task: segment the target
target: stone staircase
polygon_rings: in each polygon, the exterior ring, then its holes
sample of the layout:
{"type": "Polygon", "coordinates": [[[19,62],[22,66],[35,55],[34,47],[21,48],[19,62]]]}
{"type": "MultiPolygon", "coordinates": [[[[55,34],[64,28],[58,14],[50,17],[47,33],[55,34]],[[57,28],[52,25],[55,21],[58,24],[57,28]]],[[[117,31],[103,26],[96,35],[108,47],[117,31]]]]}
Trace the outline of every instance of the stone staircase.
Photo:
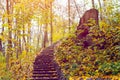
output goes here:
{"type": "Polygon", "coordinates": [[[55,61],[54,58],[54,53],[53,55],[54,51],[54,46],[49,46],[51,47],[48,47],[41,52],[40,55],[37,56],[34,62],[33,70],[32,74],[33,72],[32,79],[30,80],[65,80],[65,79],[62,75],[62,73],[59,66],[58,65],[55,61]]]}

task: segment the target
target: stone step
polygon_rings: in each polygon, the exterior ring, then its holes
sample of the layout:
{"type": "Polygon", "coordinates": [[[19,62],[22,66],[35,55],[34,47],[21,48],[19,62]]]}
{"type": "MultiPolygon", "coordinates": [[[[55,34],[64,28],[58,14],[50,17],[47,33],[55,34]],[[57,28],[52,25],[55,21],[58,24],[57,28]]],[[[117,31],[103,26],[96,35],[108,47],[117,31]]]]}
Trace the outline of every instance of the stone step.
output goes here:
{"type": "Polygon", "coordinates": [[[39,72],[43,73],[41,72],[45,73],[43,72],[53,73],[57,73],[57,71],[31,71],[34,73],[35,72],[35,73],[39,72]]]}
{"type": "Polygon", "coordinates": [[[52,68],[56,66],[53,65],[42,65],[44,66],[40,65],[36,65],[32,67],[35,68],[52,68]]]}
{"type": "Polygon", "coordinates": [[[34,59],[37,60],[46,60],[51,59],[52,61],[52,57],[50,56],[43,56],[45,57],[41,57],[34,59]]]}
{"type": "Polygon", "coordinates": [[[40,69],[42,68],[38,69],[34,69],[33,71],[56,71],[56,69],[54,68],[49,69],[47,68],[42,69],[44,68],[40,69]]]}
{"type": "Polygon", "coordinates": [[[56,65],[52,63],[47,64],[47,63],[44,64],[36,64],[32,67],[37,67],[35,66],[39,67],[43,66],[44,67],[49,66],[50,67],[56,65]]]}
{"type": "Polygon", "coordinates": [[[57,71],[33,71],[33,74],[57,74],[57,71]]]}
{"type": "Polygon", "coordinates": [[[35,60],[35,62],[45,62],[49,63],[53,61],[53,59],[46,59],[48,60],[44,59],[40,59],[42,60],[35,60]]]}
{"type": "Polygon", "coordinates": [[[34,70],[56,70],[55,67],[50,68],[42,67],[37,67],[39,68],[34,68],[34,70]]]}
{"type": "Polygon", "coordinates": [[[51,56],[53,57],[53,55],[42,55],[43,56],[38,57],[37,56],[35,60],[44,59],[51,58],[51,56]]]}
{"type": "Polygon", "coordinates": [[[33,74],[32,77],[57,77],[59,76],[55,73],[51,74],[33,74]]]}
{"type": "Polygon", "coordinates": [[[48,63],[42,62],[34,62],[35,65],[42,64],[54,64],[52,62],[48,63]]]}
{"type": "Polygon", "coordinates": [[[38,76],[34,76],[31,78],[35,79],[39,80],[37,79],[44,80],[55,80],[53,79],[58,80],[58,77],[54,76],[56,77],[42,77],[38,76]]]}
{"type": "Polygon", "coordinates": [[[29,80],[60,80],[57,78],[51,78],[43,77],[45,78],[38,77],[34,77],[29,80]]]}

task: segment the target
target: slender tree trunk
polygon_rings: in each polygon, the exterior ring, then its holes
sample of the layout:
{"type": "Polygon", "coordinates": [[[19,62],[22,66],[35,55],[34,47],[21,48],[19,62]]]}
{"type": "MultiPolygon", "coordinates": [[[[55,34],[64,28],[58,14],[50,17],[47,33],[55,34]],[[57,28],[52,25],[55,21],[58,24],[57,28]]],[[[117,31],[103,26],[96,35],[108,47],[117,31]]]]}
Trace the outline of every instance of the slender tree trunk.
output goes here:
{"type": "Polygon", "coordinates": [[[68,0],[68,20],[69,28],[69,33],[71,28],[69,27],[71,26],[70,19],[70,0],[68,0]]]}
{"type": "MultiPolygon", "coordinates": [[[[44,49],[47,45],[48,39],[48,33],[47,29],[48,25],[47,21],[48,17],[48,15],[45,11],[46,16],[45,14],[45,21],[44,32],[44,36],[43,43],[43,47],[44,49]]],[[[46,2],[46,0],[45,1],[45,9],[47,9],[46,2]]]]}
{"type": "MultiPolygon", "coordinates": [[[[22,37],[18,38],[18,43],[19,41],[18,46],[19,46],[18,49],[19,53],[22,54],[22,43],[21,45],[22,41],[21,43],[21,38],[22,37]]],[[[22,34],[20,32],[19,30],[19,34],[22,34]]]]}
{"type": "Polygon", "coordinates": [[[16,49],[16,58],[18,58],[20,53],[22,52],[21,49],[21,37],[19,37],[20,35],[21,34],[19,28],[21,27],[17,24],[19,24],[18,21],[20,19],[16,18],[16,28],[18,28],[18,29],[15,34],[17,42],[15,43],[16,49]]]}
{"type": "MultiPolygon", "coordinates": [[[[5,44],[1,39],[1,45],[2,49],[1,50],[4,57],[5,55],[5,44]]],[[[4,28],[4,26],[2,26],[2,31],[1,35],[3,36],[4,28]]],[[[2,24],[4,24],[4,19],[2,19],[2,24]]]]}
{"type": "Polygon", "coordinates": [[[41,26],[39,24],[39,16],[38,18],[38,34],[37,41],[37,45],[36,49],[40,48],[40,33],[42,33],[41,30],[41,26]]]}
{"type": "Polygon", "coordinates": [[[98,0],[100,8],[100,18],[102,21],[102,8],[100,0],[98,0]]]}
{"type": "Polygon", "coordinates": [[[40,39],[39,34],[40,36],[39,27],[39,16],[38,19],[38,23],[37,21],[38,27],[38,32],[37,43],[37,47],[36,50],[39,46],[39,43],[40,39]]]}
{"type": "MultiPolygon", "coordinates": [[[[31,33],[30,27],[31,29],[31,23],[29,21],[28,26],[28,35],[30,36],[27,36],[27,42],[30,46],[30,41],[31,37],[30,39],[31,35],[30,33],[31,33]]],[[[27,47],[27,52],[31,51],[30,50],[30,47],[27,47]]]]}
{"type": "Polygon", "coordinates": [[[74,1],[74,3],[79,16],[80,19],[80,13],[77,5],[75,0],[74,1]]]}
{"type": "MultiPolygon", "coordinates": [[[[18,43],[19,45],[18,41],[19,43],[18,39],[19,31],[16,31],[15,36],[15,37],[17,41],[16,43],[15,41],[16,53],[16,57],[18,60],[19,54],[19,50],[18,43]],[[18,34],[18,35],[17,36],[17,34],[18,34]]],[[[16,19],[16,28],[18,28],[18,21],[17,23],[18,19],[16,19]]]]}
{"type": "Polygon", "coordinates": [[[66,24],[65,24],[63,15],[62,14],[62,19],[63,23],[62,21],[63,27],[62,25],[63,29],[63,32],[62,33],[64,39],[66,33],[65,31],[65,28],[66,24]]]}
{"type": "MultiPolygon", "coordinates": [[[[3,47],[2,43],[2,39],[0,39],[0,53],[1,51],[3,55],[4,55],[2,47],[3,47]]],[[[3,36],[4,27],[2,25],[2,31],[0,35],[3,36]]],[[[3,25],[3,21],[2,19],[2,23],[3,25]]]]}
{"type": "Polygon", "coordinates": [[[15,33],[15,37],[17,41],[16,43],[15,41],[15,46],[16,52],[15,50],[16,54],[16,56],[17,60],[19,56],[19,52],[18,43],[18,37],[15,33]]]}
{"type": "Polygon", "coordinates": [[[53,15],[52,10],[52,2],[50,2],[50,19],[51,17],[50,21],[51,31],[51,38],[50,41],[52,45],[53,39],[53,22],[52,21],[53,17],[52,13],[53,15]]]}
{"type": "Polygon", "coordinates": [[[92,0],[92,7],[95,8],[94,0],[92,0]]]}
{"type": "Polygon", "coordinates": [[[84,1],[83,5],[84,3],[83,10],[84,12],[86,9],[86,2],[85,4],[86,0],[84,0],[84,1]]]}
{"type": "Polygon", "coordinates": [[[2,39],[0,39],[0,52],[2,52],[2,39]]]}
{"type": "Polygon", "coordinates": [[[44,31],[44,35],[43,44],[43,48],[45,48],[47,46],[48,38],[47,25],[47,24],[46,22],[44,29],[45,27],[44,31]]]}
{"type": "Polygon", "coordinates": [[[8,45],[6,57],[6,66],[7,70],[8,70],[10,66],[9,63],[9,59],[12,54],[11,47],[12,49],[12,40],[11,42],[12,37],[12,33],[11,29],[12,29],[11,21],[9,17],[10,13],[10,6],[11,8],[10,4],[11,5],[9,0],[6,0],[6,8],[8,16],[8,32],[9,30],[8,34],[8,38],[9,36],[8,41],[8,45]]]}
{"type": "Polygon", "coordinates": [[[24,43],[25,51],[27,51],[27,45],[26,47],[27,42],[25,36],[25,26],[23,21],[23,39],[24,43]]]}

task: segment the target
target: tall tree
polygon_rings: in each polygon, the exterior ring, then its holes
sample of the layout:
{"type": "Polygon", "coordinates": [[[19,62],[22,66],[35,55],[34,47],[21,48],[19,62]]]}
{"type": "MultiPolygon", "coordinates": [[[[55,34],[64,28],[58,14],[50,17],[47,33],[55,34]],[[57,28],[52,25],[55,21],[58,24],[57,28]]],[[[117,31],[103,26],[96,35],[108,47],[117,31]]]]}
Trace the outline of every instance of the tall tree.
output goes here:
{"type": "Polygon", "coordinates": [[[92,0],[92,7],[95,8],[94,0],[92,0]]]}
{"type": "Polygon", "coordinates": [[[45,19],[44,32],[44,36],[43,43],[43,47],[44,49],[47,45],[48,39],[48,30],[47,32],[48,26],[48,19],[47,6],[47,0],[44,0],[44,6],[45,4],[44,13],[44,19],[45,17],[44,21],[45,19]]]}
{"type": "Polygon", "coordinates": [[[2,39],[0,39],[0,52],[2,52],[2,39]]]}
{"type": "Polygon", "coordinates": [[[69,31],[70,33],[70,25],[71,27],[70,18],[70,11],[71,13],[70,8],[70,0],[68,0],[68,19],[69,31]]]}
{"type": "MultiPolygon", "coordinates": [[[[2,26],[2,30],[0,34],[1,38],[0,39],[0,52],[4,53],[3,52],[3,48],[2,50],[3,47],[3,43],[2,45],[3,41],[2,43],[2,38],[4,30],[4,27],[2,26]]],[[[0,8],[1,6],[2,10],[0,10],[2,12],[4,12],[4,10],[1,0],[0,3],[0,8]]],[[[0,14],[0,17],[2,18],[0,18],[2,22],[2,24],[4,23],[2,14],[0,14]]],[[[3,53],[3,55],[4,55],[4,54],[3,53]]]]}
{"type": "Polygon", "coordinates": [[[12,11],[11,8],[12,8],[12,4],[11,0],[6,0],[6,7],[8,18],[7,20],[8,24],[8,45],[6,59],[6,68],[9,69],[9,59],[12,54],[12,50],[11,52],[12,46],[12,33],[11,29],[12,31],[12,26],[10,14],[10,11],[12,11]]]}
{"type": "Polygon", "coordinates": [[[52,1],[50,1],[50,20],[51,32],[51,38],[50,41],[52,45],[53,39],[53,20],[52,22],[53,16],[52,5],[52,1]]]}
{"type": "Polygon", "coordinates": [[[80,13],[77,5],[75,0],[74,1],[74,3],[79,16],[80,19],[80,13]]]}
{"type": "Polygon", "coordinates": [[[102,21],[102,8],[101,1],[99,0],[98,1],[100,9],[100,18],[102,21]]]}

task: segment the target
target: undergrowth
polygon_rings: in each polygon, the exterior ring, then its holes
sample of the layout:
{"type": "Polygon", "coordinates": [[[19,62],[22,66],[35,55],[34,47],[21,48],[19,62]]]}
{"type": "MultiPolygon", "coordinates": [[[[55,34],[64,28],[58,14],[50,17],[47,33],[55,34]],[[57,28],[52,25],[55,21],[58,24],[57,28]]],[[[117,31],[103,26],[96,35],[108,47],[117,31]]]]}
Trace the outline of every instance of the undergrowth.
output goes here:
{"type": "MultiPolygon", "coordinates": [[[[89,34],[85,37],[81,39],[77,39],[79,38],[74,34],[73,34],[63,41],[59,47],[58,48],[56,52],[56,59],[61,67],[63,72],[67,78],[68,76],[69,80],[71,77],[77,77],[79,78],[83,76],[89,77],[91,76],[95,76],[99,77],[108,76],[114,78],[111,76],[114,76],[119,77],[120,75],[120,28],[113,26],[115,27],[110,27],[105,29],[105,27],[103,28],[101,28],[97,26],[92,26],[91,28],[90,26],[89,34]]],[[[80,32],[79,30],[79,34],[83,31],[81,30],[80,32]]]]}

